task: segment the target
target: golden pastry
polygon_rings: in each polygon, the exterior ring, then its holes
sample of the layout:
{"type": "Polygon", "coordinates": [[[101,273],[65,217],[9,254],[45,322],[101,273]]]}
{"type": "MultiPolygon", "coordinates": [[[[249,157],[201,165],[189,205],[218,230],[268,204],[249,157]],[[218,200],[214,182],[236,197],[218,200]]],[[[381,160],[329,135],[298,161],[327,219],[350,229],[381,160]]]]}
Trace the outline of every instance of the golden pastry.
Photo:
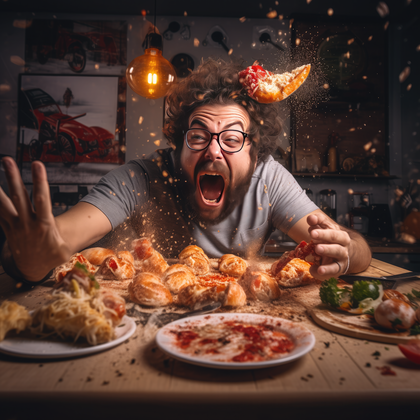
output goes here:
{"type": "Polygon", "coordinates": [[[181,263],[186,265],[190,267],[194,274],[199,275],[207,274],[210,269],[210,262],[208,257],[200,247],[194,245],[190,245],[185,248],[179,255],[179,259],[181,263]]]}
{"type": "Polygon", "coordinates": [[[243,286],[250,298],[262,301],[271,301],[280,298],[281,292],[277,284],[275,279],[266,273],[252,267],[248,267],[245,273],[239,281],[239,283],[243,286]]]}
{"type": "Polygon", "coordinates": [[[243,275],[247,267],[247,262],[241,258],[232,254],[224,254],[219,260],[219,271],[228,275],[236,277],[239,277],[243,275]]]}
{"type": "Polygon", "coordinates": [[[173,302],[172,296],[169,290],[161,281],[157,276],[151,273],[141,273],[135,277],[128,287],[130,298],[133,302],[152,307],[158,307],[165,306],[173,302]]]}
{"type": "Polygon", "coordinates": [[[171,266],[163,273],[162,278],[163,283],[167,286],[172,293],[177,294],[184,288],[195,283],[196,278],[193,272],[189,268],[188,266],[181,264],[175,264],[171,266]]]}

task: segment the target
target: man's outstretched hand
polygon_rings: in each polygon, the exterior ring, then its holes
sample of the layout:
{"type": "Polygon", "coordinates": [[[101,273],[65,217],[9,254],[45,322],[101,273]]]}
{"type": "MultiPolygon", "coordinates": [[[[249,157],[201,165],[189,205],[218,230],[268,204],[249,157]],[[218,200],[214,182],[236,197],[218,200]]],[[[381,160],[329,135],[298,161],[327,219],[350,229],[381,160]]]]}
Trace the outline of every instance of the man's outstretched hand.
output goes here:
{"type": "Polygon", "coordinates": [[[45,166],[40,162],[32,162],[33,194],[34,209],[24,185],[17,166],[13,159],[5,156],[2,161],[8,182],[10,199],[0,187],[0,224],[6,236],[8,246],[16,267],[26,280],[33,281],[41,280],[51,269],[69,259],[71,255],[71,251],[62,238],[56,224],[53,214],[48,181],[45,166]]]}
{"type": "Polygon", "coordinates": [[[351,239],[348,232],[343,230],[326,215],[320,212],[308,216],[307,221],[309,225],[309,233],[315,245],[315,251],[318,256],[315,260],[315,264],[310,269],[311,274],[316,278],[322,280],[332,277],[338,277],[348,269],[349,257],[351,253],[350,249],[351,245],[351,239]]]}

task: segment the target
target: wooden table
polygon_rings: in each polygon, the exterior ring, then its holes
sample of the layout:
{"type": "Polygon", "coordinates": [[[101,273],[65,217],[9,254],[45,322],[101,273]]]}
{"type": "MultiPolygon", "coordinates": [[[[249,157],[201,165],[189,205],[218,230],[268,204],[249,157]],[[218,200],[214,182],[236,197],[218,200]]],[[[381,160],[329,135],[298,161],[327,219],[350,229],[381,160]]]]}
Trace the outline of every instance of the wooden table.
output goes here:
{"type": "MultiPolygon", "coordinates": [[[[373,419],[393,418],[408,415],[412,418],[420,418],[420,367],[405,359],[396,345],[366,341],[332,333],[319,327],[307,316],[303,321],[315,334],[317,341],[314,350],[299,360],[273,368],[245,371],[226,371],[194,366],[174,360],[159,350],[153,342],[143,343],[141,324],[133,336],[122,345],[105,352],[81,358],[52,361],[21,359],[0,354],[0,418],[9,419],[39,418],[45,419],[116,418],[131,417],[153,419],[215,419],[247,419],[280,418],[286,416],[297,418],[348,419],[352,418],[373,419]],[[388,366],[395,372],[396,376],[385,376],[376,368],[388,366]]],[[[0,276],[0,301],[8,298],[35,309],[49,287],[17,288],[14,281],[2,272],[0,276]]],[[[366,273],[373,275],[398,274],[406,270],[374,259],[366,273]]],[[[414,287],[420,290],[420,280],[404,285],[404,290],[414,287]]]]}

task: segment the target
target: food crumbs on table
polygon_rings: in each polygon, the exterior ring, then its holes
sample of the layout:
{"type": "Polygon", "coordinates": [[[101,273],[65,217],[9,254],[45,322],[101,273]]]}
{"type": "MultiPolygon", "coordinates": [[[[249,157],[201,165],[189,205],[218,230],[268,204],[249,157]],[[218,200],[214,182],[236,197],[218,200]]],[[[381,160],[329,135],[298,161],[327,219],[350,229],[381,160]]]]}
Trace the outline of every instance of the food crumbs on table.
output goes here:
{"type": "Polygon", "coordinates": [[[59,382],[63,382],[63,378],[59,378],[58,381],[59,382]]]}
{"type": "Polygon", "coordinates": [[[118,370],[115,372],[117,377],[119,377],[123,375],[123,373],[118,370]]]}
{"type": "Polygon", "coordinates": [[[381,367],[376,367],[381,373],[381,375],[388,376],[396,376],[396,372],[392,370],[389,366],[383,366],[381,367]]]}
{"type": "Polygon", "coordinates": [[[372,353],[372,356],[377,356],[377,357],[381,356],[381,353],[378,351],[374,351],[376,352],[372,353]]]}
{"type": "Polygon", "coordinates": [[[155,353],[157,351],[157,347],[155,347],[151,349],[152,353],[155,353]]]}
{"type": "Polygon", "coordinates": [[[110,384],[109,383],[109,381],[103,381],[102,386],[110,384]]]}
{"type": "Polygon", "coordinates": [[[340,378],[340,381],[345,381],[345,378],[340,378]]]}
{"type": "Polygon", "coordinates": [[[365,366],[366,367],[370,368],[371,366],[371,364],[370,363],[366,363],[365,366]]]}
{"type": "Polygon", "coordinates": [[[388,347],[384,347],[385,350],[389,351],[389,348],[388,347]]]}
{"type": "Polygon", "coordinates": [[[312,374],[308,374],[307,377],[312,378],[313,378],[313,375],[312,374]]]}
{"type": "Polygon", "coordinates": [[[323,360],[323,358],[322,357],[318,357],[319,360],[323,360]]]}
{"type": "Polygon", "coordinates": [[[131,365],[135,363],[136,361],[136,360],[134,357],[130,362],[131,365]]]}
{"type": "Polygon", "coordinates": [[[86,382],[91,382],[92,380],[92,378],[91,377],[87,377],[86,380],[86,382]]]}
{"type": "Polygon", "coordinates": [[[302,381],[308,382],[308,379],[303,376],[299,379],[302,381]]]}
{"type": "Polygon", "coordinates": [[[323,342],[326,348],[329,348],[330,344],[330,342],[323,342]]]}
{"type": "Polygon", "coordinates": [[[43,364],[39,364],[39,367],[43,367],[43,364]]]}
{"type": "Polygon", "coordinates": [[[165,368],[168,368],[170,365],[170,359],[165,359],[163,362],[165,368]]]}

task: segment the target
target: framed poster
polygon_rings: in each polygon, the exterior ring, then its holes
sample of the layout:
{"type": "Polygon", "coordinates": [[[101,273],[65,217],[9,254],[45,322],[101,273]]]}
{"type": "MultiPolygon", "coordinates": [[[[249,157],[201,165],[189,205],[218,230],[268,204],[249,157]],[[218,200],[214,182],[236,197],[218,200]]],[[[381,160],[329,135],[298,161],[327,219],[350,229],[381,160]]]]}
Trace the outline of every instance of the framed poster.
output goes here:
{"type": "Polygon", "coordinates": [[[45,19],[34,19],[26,30],[25,51],[25,61],[27,68],[27,72],[36,73],[48,73],[63,74],[67,73],[88,74],[103,74],[124,75],[127,63],[127,21],[92,21],[45,19]]]}
{"type": "Polygon", "coordinates": [[[102,175],[125,161],[125,95],[126,87],[125,78],[110,76],[39,75],[23,74],[20,77],[20,85],[18,107],[18,162],[20,162],[24,182],[31,183],[30,164],[33,160],[39,160],[46,164],[49,181],[53,183],[68,184],[95,184],[102,175]]]}
{"type": "Polygon", "coordinates": [[[295,57],[308,61],[312,64],[311,75],[317,80],[318,90],[314,90],[309,109],[293,111],[293,173],[297,175],[344,176],[389,177],[389,154],[387,128],[387,34],[381,22],[322,21],[314,21],[312,16],[295,17],[292,28],[292,41],[295,57]]]}

